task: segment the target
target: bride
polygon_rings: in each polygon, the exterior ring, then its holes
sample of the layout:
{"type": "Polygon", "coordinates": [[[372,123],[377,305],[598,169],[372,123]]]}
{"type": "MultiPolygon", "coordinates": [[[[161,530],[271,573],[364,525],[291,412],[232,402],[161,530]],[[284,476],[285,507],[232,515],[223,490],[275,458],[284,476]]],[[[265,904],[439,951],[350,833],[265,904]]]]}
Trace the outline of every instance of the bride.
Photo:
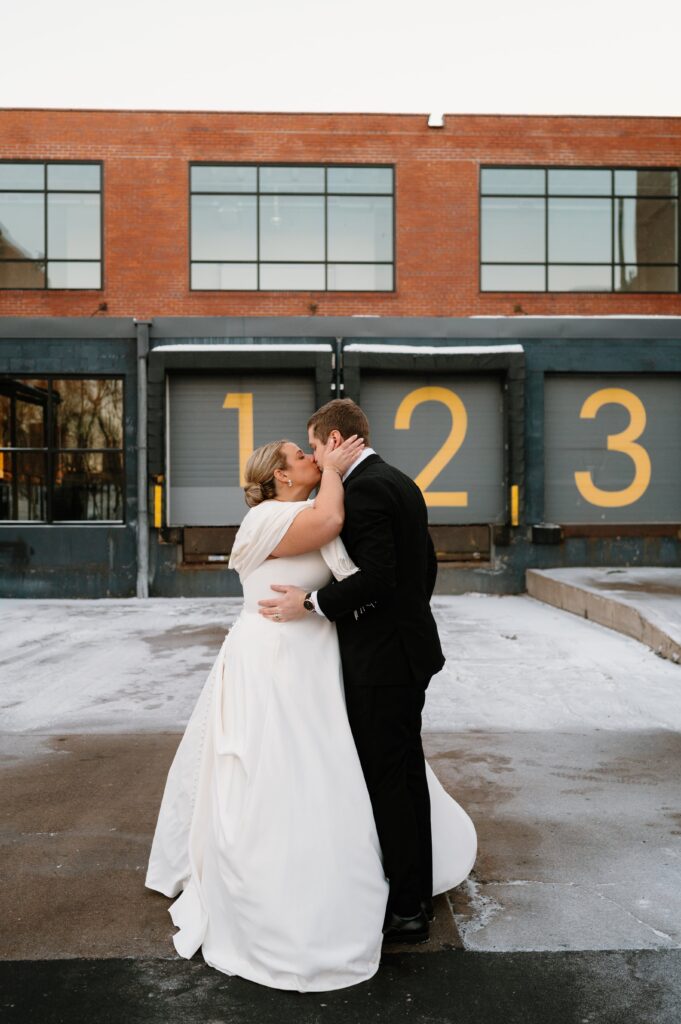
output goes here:
{"type": "MultiPolygon", "coordinates": [[[[371,978],[379,967],[388,892],[371,803],[348,722],[335,624],[319,615],[278,623],[260,615],[258,601],[269,596],[274,581],[314,590],[357,571],[338,536],[343,524],[343,474],[362,451],[362,440],[352,437],[333,450],[326,449],[321,474],[313,458],[288,440],[257,448],[247,463],[245,495],[249,508],[235,539],[229,566],[238,571],[245,592],[242,611],[223,642],[200,694],[169,769],[152,844],[145,886],[175,899],[168,909],[177,931],[172,940],[179,956],[191,958],[200,946],[205,963],[220,971],[279,989],[322,991],[343,988],[371,978]]],[[[476,858],[477,838],[472,821],[427,768],[433,839],[433,895],[454,887],[467,877],[476,858]]]]}

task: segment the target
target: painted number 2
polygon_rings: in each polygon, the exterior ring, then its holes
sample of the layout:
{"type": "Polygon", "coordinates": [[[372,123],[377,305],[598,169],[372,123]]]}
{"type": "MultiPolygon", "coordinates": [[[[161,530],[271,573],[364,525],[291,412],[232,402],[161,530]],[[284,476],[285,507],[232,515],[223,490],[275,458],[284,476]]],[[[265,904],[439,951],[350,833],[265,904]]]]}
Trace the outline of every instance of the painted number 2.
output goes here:
{"type": "Polygon", "coordinates": [[[609,403],[621,404],[628,411],[630,419],[626,429],[616,434],[610,434],[607,438],[607,449],[624,453],[632,460],[634,467],[634,476],[632,482],[625,488],[613,491],[604,490],[595,485],[590,471],[579,471],[574,474],[577,488],[584,499],[595,506],[612,508],[630,505],[639,499],[648,487],[651,477],[651,461],[648,452],[636,442],[646,427],[646,414],[644,405],[637,395],[625,388],[603,388],[591,394],[584,402],[580,411],[580,418],[593,418],[602,406],[609,403]]]}
{"type": "Polygon", "coordinates": [[[224,397],[223,408],[228,409],[236,409],[238,413],[239,474],[241,487],[245,487],[245,469],[247,461],[253,451],[254,445],[253,412],[253,393],[229,393],[224,397]]]}
{"type": "Polygon", "coordinates": [[[427,490],[432,483],[452,459],[463,443],[467,428],[467,414],[464,404],[457,394],[448,388],[434,386],[418,388],[406,395],[397,409],[394,424],[394,429],[405,430],[410,428],[412,414],[415,408],[425,402],[434,401],[445,405],[451,415],[451,430],[443,445],[416,477],[415,481],[422,491],[427,507],[468,507],[468,491],[448,492],[427,490]]]}

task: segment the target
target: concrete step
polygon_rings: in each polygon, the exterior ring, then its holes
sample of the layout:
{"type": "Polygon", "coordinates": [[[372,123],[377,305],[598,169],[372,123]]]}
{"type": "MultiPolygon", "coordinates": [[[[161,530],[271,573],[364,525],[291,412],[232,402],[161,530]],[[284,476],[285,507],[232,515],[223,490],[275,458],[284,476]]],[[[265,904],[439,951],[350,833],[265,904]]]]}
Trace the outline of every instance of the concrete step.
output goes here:
{"type": "Polygon", "coordinates": [[[527,594],[537,599],[590,620],[634,638],[650,647],[655,653],[676,663],[681,663],[681,569],[664,567],[622,568],[584,568],[531,569],[526,572],[527,594]]]}

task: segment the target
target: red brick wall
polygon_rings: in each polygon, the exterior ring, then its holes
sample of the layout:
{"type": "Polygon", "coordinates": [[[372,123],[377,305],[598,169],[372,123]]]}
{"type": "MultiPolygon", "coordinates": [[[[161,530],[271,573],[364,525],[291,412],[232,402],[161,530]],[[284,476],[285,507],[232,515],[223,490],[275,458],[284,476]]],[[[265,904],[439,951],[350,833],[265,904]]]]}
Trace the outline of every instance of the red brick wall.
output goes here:
{"type": "Polygon", "coordinates": [[[319,315],[377,314],[384,316],[465,316],[479,314],[511,315],[518,302],[527,314],[681,314],[681,295],[587,294],[485,294],[478,291],[478,167],[483,163],[584,165],[678,166],[681,162],[681,118],[494,116],[447,116],[445,129],[428,129],[426,115],[255,114],[168,112],[0,110],[0,159],[99,159],[104,163],[104,289],[100,292],[0,291],[0,315],[88,316],[106,301],[109,315],[136,317],[210,315],[308,315],[314,302],[319,315]],[[396,167],[396,293],[390,294],[303,292],[190,292],[188,264],[188,162],[206,161],[395,163],[396,167]]]}

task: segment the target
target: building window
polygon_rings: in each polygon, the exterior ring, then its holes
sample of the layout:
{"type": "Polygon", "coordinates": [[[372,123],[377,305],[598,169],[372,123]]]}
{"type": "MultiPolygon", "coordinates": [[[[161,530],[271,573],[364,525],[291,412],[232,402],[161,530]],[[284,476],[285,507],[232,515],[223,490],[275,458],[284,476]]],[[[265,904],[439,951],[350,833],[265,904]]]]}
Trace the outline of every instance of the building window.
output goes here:
{"type": "Polygon", "coordinates": [[[394,287],[394,208],[393,168],[384,166],[258,166],[194,164],[190,168],[191,208],[191,289],[196,290],[240,290],[391,291],[394,287]]]}
{"type": "Polygon", "coordinates": [[[488,167],[481,170],[480,291],[619,292],[677,292],[679,288],[679,193],[678,170],[658,169],[488,167]]]}
{"type": "Polygon", "coordinates": [[[101,165],[97,163],[49,163],[0,161],[0,289],[101,289],[101,165]]]}
{"type": "Polygon", "coordinates": [[[21,378],[2,376],[0,380],[0,520],[48,523],[65,522],[122,522],[124,517],[123,380],[119,378],[21,378]]]}

